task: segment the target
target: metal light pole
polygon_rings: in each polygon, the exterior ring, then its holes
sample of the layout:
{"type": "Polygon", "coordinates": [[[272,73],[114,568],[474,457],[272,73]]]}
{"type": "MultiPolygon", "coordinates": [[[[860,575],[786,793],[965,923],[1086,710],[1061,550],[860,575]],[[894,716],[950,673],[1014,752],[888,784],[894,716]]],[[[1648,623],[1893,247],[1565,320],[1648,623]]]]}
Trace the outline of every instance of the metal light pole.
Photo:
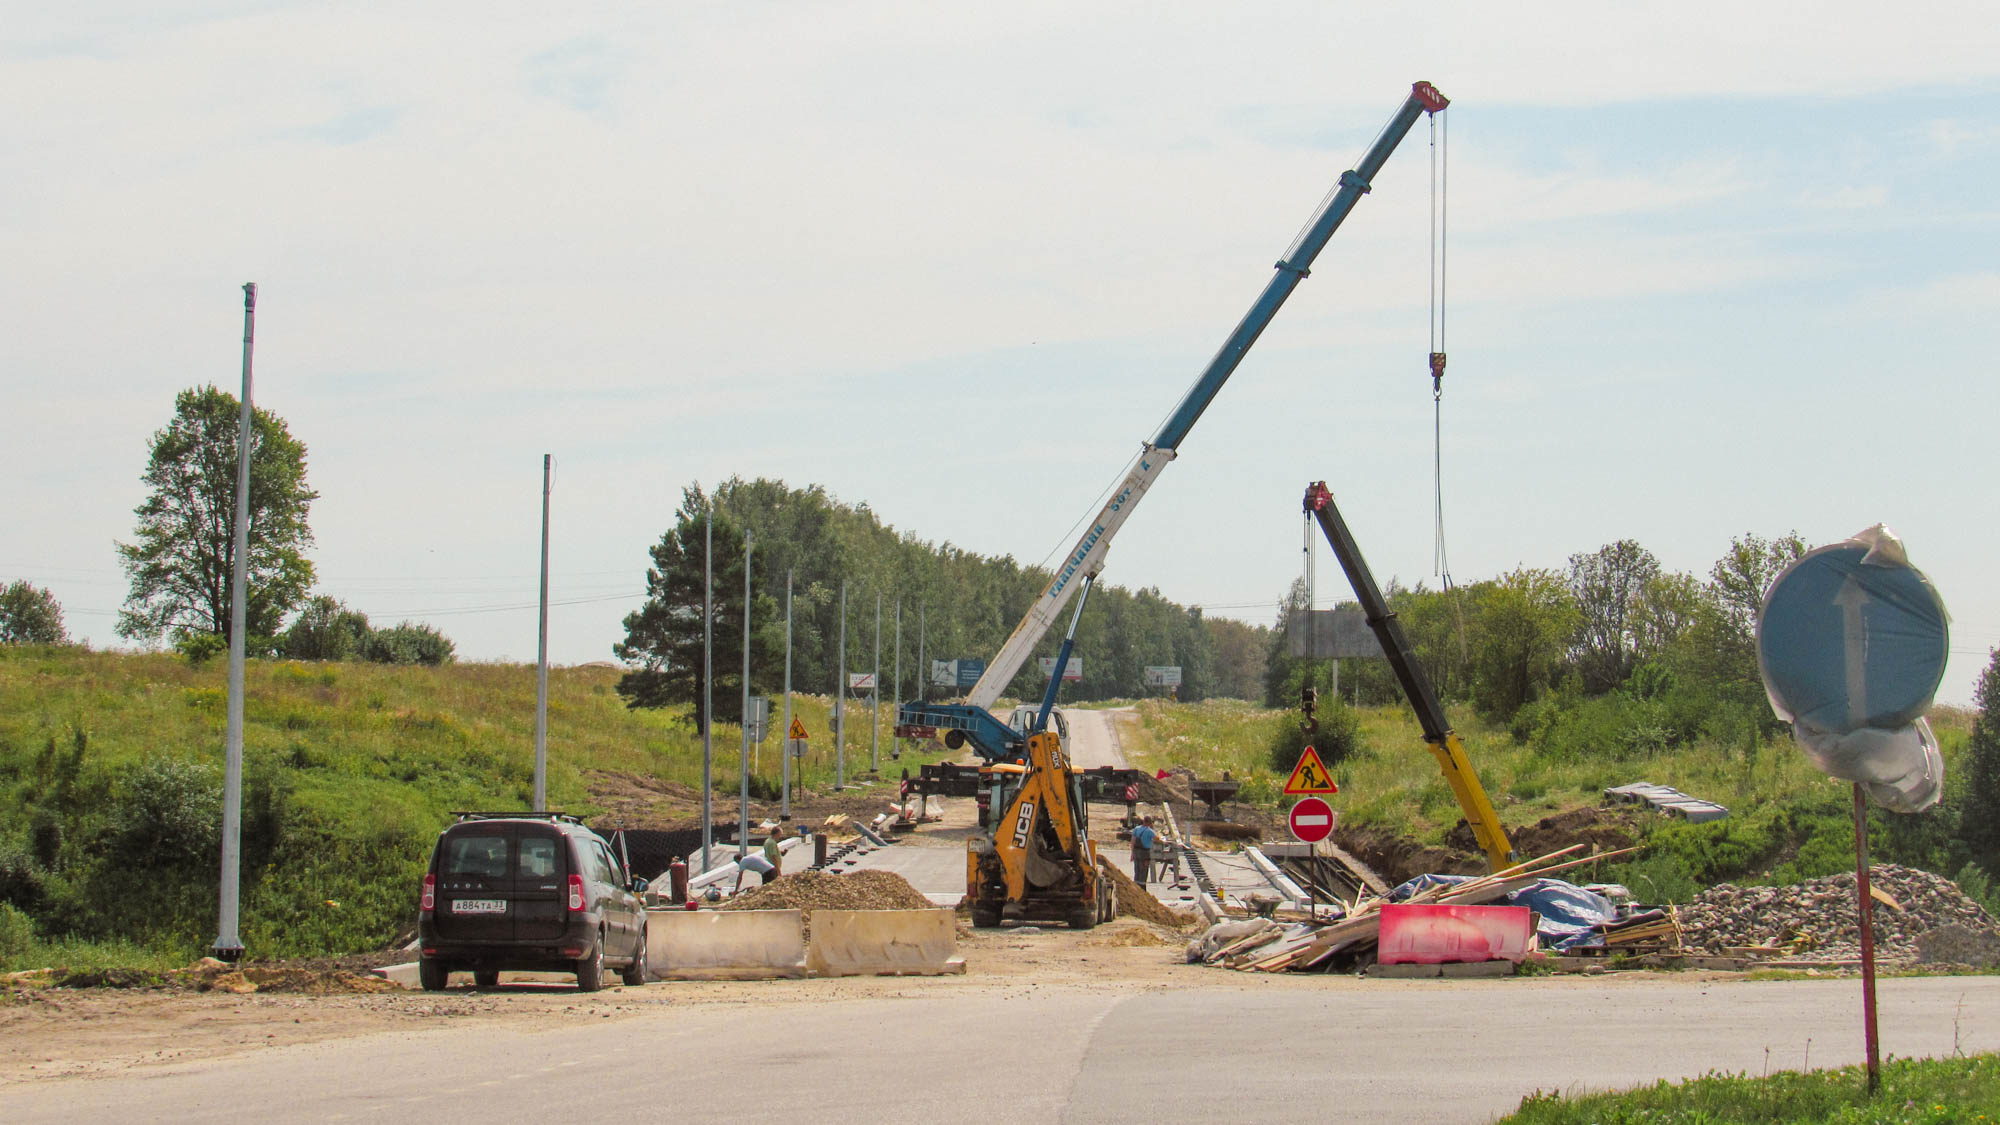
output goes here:
{"type": "Polygon", "coordinates": [[[738,857],[739,861],[747,854],[749,837],[749,823],[750,732],[752,591],[751,565],[752,559],[751,535],[746,528],[744,537],[745,565],[742,695],[742,725],[738,832],[739,842],[738,857]]]}
{"type": "Polygon", "coordinates": [[[843,580],[841,592],[839,638],[837,693],[834,720],[834,737],[836,752],[836,790],[844,789],[844,706],[847,681],[845,638],[847,599],[847,583],[843,580]]]}
{"type": "Polygon", "coordinates": [[[871,772],[879,773],[880,695],[881,620],[882,596],[878,589],[877,602],[875,611],[874,652],[872,671],[874,687],[871,699],[870,713],[871,725],[871,772]]]}
{"type": "Polygon", "coordinates": [[[232,540],[228,691],[225,751],[225,776],[221,842],[218,935],[211,950],[218,959],[231,963],[240,959],[244,950],[239,934],[240,815],[243,762],[248,503],[253,434],[252,365],[256,284],[243,285],[245,295],[238,461],[232,540]]]}
{"type": "Polygon", "coordinates": [[[786,637],[784,679],[783,729],[786,735],[781,741],[781,821],[790,821],[791,754],[790,733],[792,718],[792,704],[791,691],[793,572],[788,567],[786,593],[786,637]]]}
{"type": "Polygon", "coordinates": [[[931,676],[930,669],[925,657],[925,631],[927,612],[927,605],[920,601],[919,645],[917,674],[919,681],[918,699],[927,702],[931,676]]]}
{"type": "MultiPolygon", "coordinates": [[[[901,696],[901,678],[902,642],[900,600],[900,595],[895,606],[895,634],[894,683],[891,693],[891,706],[899,711],[901,696]]],[[[892,758],[900,759],[900,739],[892,739],[892,758]]],[[[896,718],[896,712],[892,712],[892,718],[896,718]]]]}
{"type": "Polygon", "coordinates": [[[546,812],[546,758],[548,679],[548,616],[550,517],[550,495],[552,455],[545,453],[542,518],[537,677],[537,691],[533,793],[533,809],[537,812],[546,812]]]}
{"type": "Polygon", "coordinates": [[[702,728],[702,872],[709,871],[713,839],[712,804],[712,664],[713,578],[712,556],[713,538],[713,506],[711,502],[705,514],[703,686],[702,728]]]}

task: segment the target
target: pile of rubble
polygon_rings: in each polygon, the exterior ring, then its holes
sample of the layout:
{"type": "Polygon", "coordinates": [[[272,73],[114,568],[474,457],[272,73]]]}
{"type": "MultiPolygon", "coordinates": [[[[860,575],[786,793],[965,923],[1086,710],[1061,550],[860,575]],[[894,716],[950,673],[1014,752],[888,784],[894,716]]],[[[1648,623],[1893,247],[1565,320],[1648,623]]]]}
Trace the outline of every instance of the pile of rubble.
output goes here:
{"type": "MultiPolygon", "coordinates": [[[[1786,887],[1741,887],[1724,883],[1704,892],[1677,912],[1686,944],[1712,953],[1756,956],[1807,955],[1832,962],[1860,957],[1855,875],[1845,873],[1786,887]]],[[[1877,956],[1894,961],[1919,958],[1921,938],[1954,924],[1970,932],[1975,949],[1982,934],[1988,943],[2000,942],[2000,923],[1947,878],[1912,868],[1886,864],[1871,867],[1870,881],[1876,901],[1872,916],[1877,956]]]]}
{"type": "Polygon", "coordinates": [[[813,909],[868,910],[934,909],[938,907],[901,876],[889,871],[861,870],[843,874],[813,871],[784,876],[771,883],[736,894],[718,906],[718,910],[802,910],[808,928],[813,909]]]}
{"type": "Polygon", "coordinates": [[[1136,917],[1146,922],[1181,930],[1198,920],[1194,913],[1171,909],[1104,857],[1100,857],[1100,868],[1112,881],[1115,891],[1118,916],[1136,917]]]}

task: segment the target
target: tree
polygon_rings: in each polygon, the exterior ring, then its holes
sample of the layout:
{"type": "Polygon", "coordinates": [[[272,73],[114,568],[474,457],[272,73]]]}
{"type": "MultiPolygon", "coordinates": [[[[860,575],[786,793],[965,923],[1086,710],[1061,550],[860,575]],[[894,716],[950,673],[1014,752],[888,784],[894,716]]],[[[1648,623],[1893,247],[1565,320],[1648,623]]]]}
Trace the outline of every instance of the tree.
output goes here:
{"type": "Polygon", "coordinates": [[[435,666],[450,663],[454,657],[454,644],[433,626],[404,622],[389,628],[369,631],[361,642],[360,653],[367,661],[390,664],[417,664],[435,666]]]}
{"type": "MultiPolygon", "coordinates": [[[[675,524],[649,552],[654,565],[648,571],[646,604],[625,618],[626,640],[613,646],[615,656],[634,667],[619,679],[616,689],[630,708],[656,708],[680,704],[693,706],[692,721],[698,726],[703,721],[704,555],[711,508],[698,486],[686,488],[675,524]]],[[[743,639],[744,533],[733,521],[719,514],[714,520],[712,650],[714,719],[741,722],[743,639]]],[[[782,640],[773,640],[774,627],[782,633],[781,608],[768,594],[754,595],[753,622],[764,623],[752,635],[753,680],[780,660],[782,640]]],[[[752,560],[758,574],[764,572],[761,557],[752,560]]]]}
{"type": "MultiPolygon", "coordinates": [[[[206,633],[228,638],[240,405],[235,398],[211,385],[179,393],[172,421],[152,437],[148,467],[142,479],[151,492],[139,508],[135,542],[116,546],[132,585],[117,626],[121,636],[151,640],[168,631],[178,636],[206,633]]],[[[306,486],[305,449],[275,414],[254,410],[249,499],[246,626],[249,636],[275,637],[286,615],[306,596],[315,575],[303,551],[313,541],[306,515],[317,494],[306,486]]]]}
{"type": "Polygon", "coordinates": [[[1521,568],[1497,579],[1472,586],[1475,620],[1472,645],[1473,702],[1482,711],[1503,722],[1550,685],[1576,625],[1576,609],[1563,576],[1551,570],[1521,568]]]}
{"type": "Polygon", "coordinates": [[[1657,558],[1635,541],[1628,539],[1611,543],[1592,553],[1576,553],[1569,558],[1568,585],[1577,611],[1578,623],[1575,646],[1575,664],[1586,691],[1596,695],[1621,686],[1632,671],[1638,646],[1635,625],[1636,610],[1649,583],[1657,579],[1661,570],[1657,558]]]}
{"type": "Polygon", "coordinates": [[[372,631],[366,615],[350,608],[334,597],[321,595],[310,599],[284,635],[281,650],[286,657],[297,660],[346,660],[359,656],[372,631]]]}
{"type": "Polygon", "coordinates": [[[34,587],[23,579],[0,588],[0,644],[21,644],[52,645],[65,644],[68,640],[59,603],[48,589],[34,587]]]}
{"type": "Polygon", "coordinates": [[[2000,876],[2000,649],[1995,649],[1975,691],[1975,700],[1980,712],[1961,757],[1966,777],[1964,805],[1960,818],[1961,830],[1973,858],[1983,866],[1989,875],[2000,876]]]}
{"type": "Polygon", "coordinates": [[[1769,540],[1748,532],[1741,539],[1732,539],[1730,548],[1711,570],[1711,589],[1731,634],[1754,645],[1755,626],[1766,593],[1782,572],[1806,552],[1806,544],[1795,532],[1769,540]]]}
{"type": "Polygon", "coordinates": [[[1701,583],[1691,575],[1677,572],[1656,575],[1647,581],[1633,610],[1631,625],[1637,656],[1640,661],[1653,660],[1668,652],[1697,620],[1704,597],[1701,583]]]}

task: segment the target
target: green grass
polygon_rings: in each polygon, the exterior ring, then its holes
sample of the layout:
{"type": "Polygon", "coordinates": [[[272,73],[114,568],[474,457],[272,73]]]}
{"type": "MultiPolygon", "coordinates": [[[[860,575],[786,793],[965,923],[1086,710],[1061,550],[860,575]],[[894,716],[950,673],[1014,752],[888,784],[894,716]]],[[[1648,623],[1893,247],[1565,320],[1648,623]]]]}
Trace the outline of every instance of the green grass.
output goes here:
{"type": "Polygon", "coordinates": [[[1932,1060],[1889,1059],[1882,1067],[1882,1089],[1874,1098],[1865,1093],[1865,1069],[1859,1066],[1813,1072],[1785,1072],[1757,1078],[1740,1075],[1711,1075],[1681,1083],[1662,1083],[1626,1092],[1574,1096],[1538,1093],[1523,1100],[1520,1108],[1497,1125],[1816,1125],[1971,1125],[2000,1121],[2000,1056],[1988,1055],[1932,1060]]]}
{"type": "MultiPolygon", "coordinates": [[[[535,673],[532,666],[470,663],[433,667],[253,660],[246,670],[243,938],[260,955],[307,955],[376,949],[414,921],[413,898],[431,842],[453,809],[527,809],[532,798],[535,673]]],[[[179,656],[0,646],[0,878],[31,867],[35,946],[6,963],[52,956],[125,956],[136,948],[183,964],[215,937],[214,845],[170,864],[130,827],[146,768],[176,761],[193,763],[214,784],[221,775],[227,704],[225,663],[193,665],[179,656]]],[[[587,770],[621,770],[699,786],[702,742],[685,709],[630,711],[614,690],[618,668],[581,666],[549,672],[548,804],[588,818],[602,812],[588,797],[587,770]]],[[[812,736],[799,776],[808,789],[829,788],[834,772],[829,697],[799,695],[793,709],[812,736]]],[[[736,791],[740,727],[718,723],[713,734],[715,779],[731,795],[736,791]]],[[[861,776],[869,760],[868,711],[850,700],[847,775],[861,776]]],[[[773,730],[756,753],[758,775],[775,791],[783,730],[773,730]]],[[[893,704],[880,707],[883,769],[889,772],[893,704]]],[[[933,759],[906,753],[897,768],[933,759]]]]}

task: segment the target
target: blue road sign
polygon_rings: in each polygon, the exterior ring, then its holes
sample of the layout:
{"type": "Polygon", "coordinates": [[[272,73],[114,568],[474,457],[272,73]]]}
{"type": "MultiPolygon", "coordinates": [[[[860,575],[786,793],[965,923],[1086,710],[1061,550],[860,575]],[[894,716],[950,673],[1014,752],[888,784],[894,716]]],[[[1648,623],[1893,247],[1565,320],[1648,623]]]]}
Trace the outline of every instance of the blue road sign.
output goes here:
{"type": "Polygon", "coordinates": [[[1811,551],[1780,576],[1767,595],[1759,621],[1757,642],[1760,669],[1773,701],[1795,721],[1825,731],[1846,733],[1865,727],[1893,730],[1915,721],[1928,710],[1943,674],[1948,652],[1948,619],[1942,600],[1922,573],[1909,565],[1892,539],[1893,550],[1874,549],[1869,542],[1850,540],[1811,551]]]}

